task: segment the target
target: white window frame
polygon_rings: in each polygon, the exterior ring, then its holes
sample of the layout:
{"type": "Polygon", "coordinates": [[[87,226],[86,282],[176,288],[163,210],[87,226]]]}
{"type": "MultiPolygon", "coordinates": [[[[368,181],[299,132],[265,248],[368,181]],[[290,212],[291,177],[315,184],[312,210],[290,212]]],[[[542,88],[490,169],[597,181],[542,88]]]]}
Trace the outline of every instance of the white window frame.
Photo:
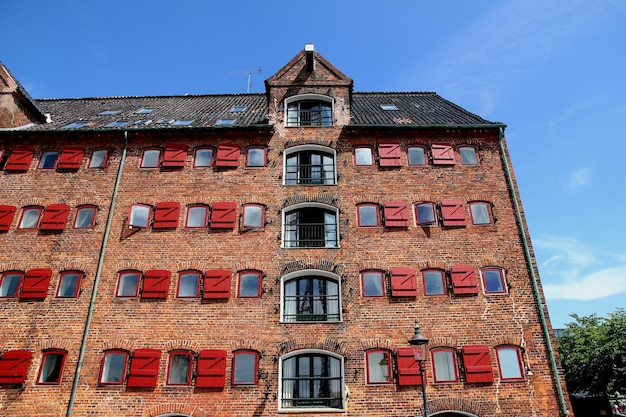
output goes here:
{"type": "Polygon", "coordinates": [[[298,249],[338,249],[341,247],[340,242],[340,233],[339,226],[340,222],[339,215],[339,209],[334,206],[322,203],[312,202],[308,202],[306,203],[299,203],[283,208],[281,216],[282,216],[281,237],[281,248],[298,249]],[[285,235],[286,215],[288,212],[302,208],[310,208],[314,207],[335,212],[336,236],[336,246],[311,247],[297,246],[285,246],[285,235]]]}
{"type": "Polygon", "coordinates": [[[305,152],[310,151],[317,151],[332,154],[334,166],[333,173],[332,183],[328,184],[321,183],[319,184],[309,184],[311,185],[320,186],[337,186],[337,153],[335,149],[328,147],[319,145],[307,144],[305,145],[300,145],[288,148],[283,153],[283,185],[295,186],[299,185],[310,185],[306,184],[286,184],[287,178],[287,161],[288,157],[295,153],[305,152]]]}
{"type": "Polygon", "coordinates": [[[281,276],[280,297],[280,323],[289,324],[327,323],[340,323],[343,321],[342,310],[342,287],[341,276],[327,271],[315,269],[306,269],[302,270],[296,271],[281,276]],[[304,276],[318,276],[328,278],[337,282],[338,288],[338,309],[339,319],[334,321],[284,321],[284,308],[285,284],[289,281],[304,276]]]}
{"type": "Polygon", "coordinates": [[[324,95],[318,94],[303,94],[299,95],[295,95],[285,99],[284,106],[284,122],[286,127],[330,127],[335,126],[335,101],[332,97],[324,95]],[[308,125],[302,126],[298,120],[298,124],[290,125],[288,121],[288,111],[290,103],[299,102],[302,101],[315,101],[326,102],[331,104],[331,113],[332,121],[331,125],[326,126],[324,125],[319,126],[317,125],[308,125]]]}

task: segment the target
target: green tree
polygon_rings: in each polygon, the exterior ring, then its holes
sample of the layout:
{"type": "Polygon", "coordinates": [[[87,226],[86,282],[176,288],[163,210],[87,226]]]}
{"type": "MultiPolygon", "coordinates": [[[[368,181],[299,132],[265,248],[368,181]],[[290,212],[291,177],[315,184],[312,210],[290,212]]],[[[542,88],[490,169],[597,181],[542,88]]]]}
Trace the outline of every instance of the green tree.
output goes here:
{"type": "Polygon", "coordinates": [[[626,392],[626,310],[619,308],[605,318],[598,317],[594,314],[583,318],[573,313],[571,316],[575,321],[567,324],[562,337],[557,340],[559,353],[564,370],[566,382],[570,393],[583,393],[606,396],[611,395],[618,391],[622,393],[626,392]]]}

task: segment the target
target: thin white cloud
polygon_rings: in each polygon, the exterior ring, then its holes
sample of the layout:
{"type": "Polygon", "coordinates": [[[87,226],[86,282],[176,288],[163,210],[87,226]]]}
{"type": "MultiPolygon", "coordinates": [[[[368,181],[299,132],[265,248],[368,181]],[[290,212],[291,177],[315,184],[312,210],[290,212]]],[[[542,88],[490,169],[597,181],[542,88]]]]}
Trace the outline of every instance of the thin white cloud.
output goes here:
{"type": "Polygon", "coordinates": [[[587,245],[572,237],[565,237],[549,236],[535,239],[533,243],[538,259],[546,255],[546,259],[539,264],[541,277],[546,298],[554,300],[559,299],[564,299],[586,301],[599,299],[626,292],[626,254],[613,254],[587,245]]]}
{"type": "Polygon", "coordinates": [[[591,169],[587,167],[579,167],[574,170],[570,176],[569,181],[569,190],[574,191],[586,185],[590,182],[591,176],[591,169]]]}

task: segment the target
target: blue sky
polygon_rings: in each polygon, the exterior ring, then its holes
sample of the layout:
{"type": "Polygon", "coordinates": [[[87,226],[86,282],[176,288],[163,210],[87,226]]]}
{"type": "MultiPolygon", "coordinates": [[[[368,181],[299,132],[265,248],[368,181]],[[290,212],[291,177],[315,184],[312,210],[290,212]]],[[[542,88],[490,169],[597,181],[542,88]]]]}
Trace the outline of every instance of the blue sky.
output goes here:
{"type": "Polygon", "coordinates": [[[489,120],[507,123],[506,136],[554,328],[571,321],[569,313],[604,315],[626,305],[626,27],[626,3],[622,0],[522,0],[362,1],[312,2],[178,0],[174,1],[70,1],[0,0],[0,59],[35,98],[222,93],[245,93],[248,79],[241,71],[261,68],[263,73],[251,75],[252,92],[263,92],[265,80],[297,54],[307,42],[355,82],[355,91],[432,91],[489,120]]]}

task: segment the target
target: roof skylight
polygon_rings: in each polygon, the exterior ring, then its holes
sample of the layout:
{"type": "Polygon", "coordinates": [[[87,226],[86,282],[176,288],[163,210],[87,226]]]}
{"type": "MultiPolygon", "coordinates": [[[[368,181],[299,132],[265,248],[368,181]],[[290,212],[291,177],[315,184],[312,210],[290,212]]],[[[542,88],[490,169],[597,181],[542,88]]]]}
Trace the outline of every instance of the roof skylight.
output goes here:
{"type": "Polygon", "coordinates": [[[141,126],[146,126],[152,123],[152,121],[151,119],[147,119],[145,120],[139,120],[134,123],[134,125],[141,126]]]}
{"type": "Polygon", "coordinates": [[[114,121],[104,126],[105,128],[109,128],[122,127],[130,123],[129,121],[114,121]]]}
{"type": "Polygon", "coordinates": [[[143,108],[135,112],[137,114],[147,114],[151,113],[154,109],[147,108],[143,108]]]}
{"type": "Polygon", "coordinates": [[[379,106],[385,111],[391,111],[398,110],[397,106],[393,104],[383,104],[379,106]]]}
{"type": "Polygon", "coordinates": [[[246,107],[244,106],[233,106],[230,111],[233,113],[241,113],[245,111],[246,109],[246,107]]]}
{"type": "Polygon", "coordinates": [[[76,129],[81,128],[87,125],[90,122],[83,121],[79,121],[81,122],[75,122],[62,127],[64,129],[76,129]]]}
{"type": "Polygon", "coordinates": [[[158,121],[157,124],[169,125],[175,122],[175,119],[162,119],[158,121]]]}
{"type": "Polygon", "coordinates": [[[192,124],[194,121],[194,119],[181,119],[173,122],[172,125],[177,126],[186,126],[192,124]]]}
{"type": "Polygon", "coordinates": [[[121,110],[117,109],[119,110],[106,110],[98,114],[101,115],[113,115],[117,114],[121,112],[121,110]]]}
{"type": "Polygon", "coordinates": [[[232,125],[235,123],[235,119],[219,119],[216,124],[218,126],[232,125]]]}

